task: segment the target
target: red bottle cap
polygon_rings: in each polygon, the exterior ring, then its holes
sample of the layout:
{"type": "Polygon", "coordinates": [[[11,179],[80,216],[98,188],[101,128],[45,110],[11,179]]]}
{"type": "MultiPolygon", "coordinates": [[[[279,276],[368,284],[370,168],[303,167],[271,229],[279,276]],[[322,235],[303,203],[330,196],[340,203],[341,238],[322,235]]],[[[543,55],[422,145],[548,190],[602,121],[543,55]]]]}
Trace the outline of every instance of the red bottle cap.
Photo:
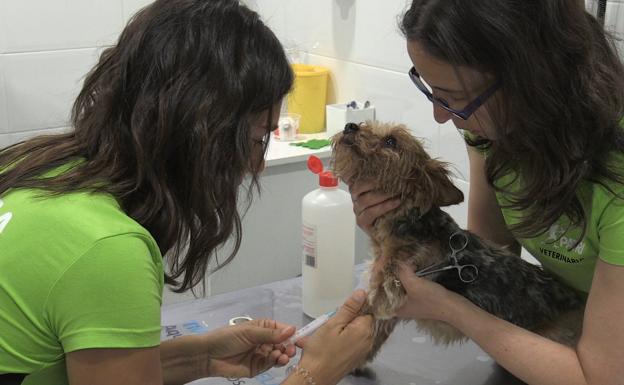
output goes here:
{"type": "Polygon", "coordinates": [[[334,187],[338,186],[338,180],[331,171],[325,171],[319,174],[319,185],[323,187],[334,187]]]}
{"type": "Polygon", "coordinates": [[[335,176],[331,171],[323,171],[324,167],[322,161],[317,157],[313,155],[308,157],[307,165],[310,171],[314,173],[319,175],[319,185],[323,187],[334,187],[338,186],[338,180],[335,176]]]}
{"type": "Polygon", "coordinates": [[[307,166],[309,170],[315,174],[319,174],[323,172],[324,167],[322,161],[317,157],[313,155],[310,155],[307,161],[307,166]]]}

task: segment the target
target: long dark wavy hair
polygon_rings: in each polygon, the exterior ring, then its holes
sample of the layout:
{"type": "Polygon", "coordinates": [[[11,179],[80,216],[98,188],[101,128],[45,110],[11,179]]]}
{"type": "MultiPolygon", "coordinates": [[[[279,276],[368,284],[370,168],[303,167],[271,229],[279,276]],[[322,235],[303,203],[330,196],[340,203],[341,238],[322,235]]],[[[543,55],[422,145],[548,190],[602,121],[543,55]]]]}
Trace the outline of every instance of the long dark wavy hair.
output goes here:
{"type": "MultiPolygon", "coordinates": [[[[235,0],[157,0],[134,16],[122,33],[116,45],[104,51],[98,63],[87,76],[72,111],[73,131],[65,134],[39,137],[6,148],[0,154],[0,169],[6,169],[0,177],[0,195],[13,187],[40,188],[52,194],[74,191],[98,191],[112,194],[126,213],[150,232],[170,262],[166,282],[177,286],[176,292],[188,290],[203,280],[215,252],[233,235],[234,249],[221,266],[230,261],[240,247],[241,219],[238,210],[238,191],[243,179],[250,175],[247,198],[249,203],[255,189],[259,191],[258,178],[262,164],[256,142],[251,139],[251,121],[265,111],[272,112],[292,86],[293,73],[278,39],[261,21],[258,15],[235,0]],[[71,162],[77,164],[66,172],[54,177],[41,177],[45,172],[71,162]]],[[[275,127],[276,122],[267,121],[267,128],[275,127]]]]}
{"type": "Polygon", "coordinates": [[[624,182],[622,165],[613,163],[613,154],[623,152],[624,142],[620,121],[624,118],[624,68],[617,54],[613,41],[594,17],[585,11],[583,0],[414,0],[400,22],[401,29],[408,41],[417,41],[432,55],[457,67],[466,66],[495,76],[503,84],[490,106],[490,114],[498,134],[496,141],[476,140],[468,143],[488,148],[486,175],[490,184],[510,197],[507,207],[525,211],[526,215],[512,230],[518,237],[530,237],[543,233],[562,215],[567,216],[573,225],[586,229],[588,217],[577,191],[580,184],[587,181],[601,184],[613,192],[609,185],[624,182]],[[510,191],[509,186],[495,186],[494,182],[509,172],[519,176],[522,186],[521,191],[510,191]]]}

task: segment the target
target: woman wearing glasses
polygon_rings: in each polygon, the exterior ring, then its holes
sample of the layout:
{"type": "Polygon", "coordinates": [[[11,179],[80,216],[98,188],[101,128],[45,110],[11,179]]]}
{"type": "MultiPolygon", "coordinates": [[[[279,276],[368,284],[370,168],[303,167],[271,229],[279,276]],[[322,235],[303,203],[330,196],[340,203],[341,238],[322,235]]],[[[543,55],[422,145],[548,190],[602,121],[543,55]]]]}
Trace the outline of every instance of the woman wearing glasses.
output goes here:
{"type": "MultiPolygon", "coordinates": [[[[432,103],[434,117],[440,124],[451,120],[466,138],[470,164],[470,191],[468,205],[468,229],[484,238],[519,251],[521,245],[560,279],[587,296],[582,336],[574,349],[543,338],[484,312],[463,298],[404,269],[400,272],[400,279],[408,294],[408,300],[398,315],[406,318],[442,320],[454,326],[476,342],[507,370],[529,384],[620,384],[624,375],[624,147],[624,70],[612,43],[597,20],[585,11],[583,1],[557,0],[414,0],[400,23],[413,66],[408,75],[417,87],[432,103]]],[[[351,187],[358,223],[364,230],[370,229],[376,218],[399,205],[395,198],[382,195],[363,184],[351,187]]]]}
{"type": "MultiPolygon", "coordinates": [[[[165,281],[179,291],[188,290],[203,280],[215,251],[232,236],[237,249],[240,242],[241,221],[237,210],[240,184],[246,176],[250,179],[249,196],[258,184],[268,140],[276,123],[281,101],[292,85],[293,74],[278,40],[254,13],[234,0],[158,0],[134,16],[115,45],[106,50],[87,78],[73,108],[71,133],[35,138],[0,151],[0,384],[52,384],[182,384],[207,376],[251,377],[275,365],[286,365],[295,354],[294,346],[281,346],[294,332],[294,327],[269,320],[259,320],[194,336],[183,337],[160,344],[160,305],[165,281]],[[165,275],[163,256],[170,265],[165,275]]],[[[371,345],[371,316],[357,316],[365,294],[360,291],[347,301],[334,317],[305,343],[303,356],[285,384],[335,384],[365,357],[371,345]]]]}

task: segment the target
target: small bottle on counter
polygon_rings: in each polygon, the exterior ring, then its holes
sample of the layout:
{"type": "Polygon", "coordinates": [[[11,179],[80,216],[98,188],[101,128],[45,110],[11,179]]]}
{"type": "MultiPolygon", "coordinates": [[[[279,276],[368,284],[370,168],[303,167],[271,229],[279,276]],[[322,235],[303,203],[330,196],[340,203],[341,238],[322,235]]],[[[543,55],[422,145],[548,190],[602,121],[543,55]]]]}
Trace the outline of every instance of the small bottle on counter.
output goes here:
{"type": "Polygon", "coordinates": [[[305,195],[302,201],[302,225],[303,259],[302,273],[303,279],[303,312],[309,316],[315,318],[340,306],[353,290],[354,249],[355,235],[355,221],[350,194],[338,188],[338,180],[331,171],[323,171],[323,165],[320,159],[311,155],[308,160],[308,168],[314,173],[319,175],[319,188],[305,195]]]}

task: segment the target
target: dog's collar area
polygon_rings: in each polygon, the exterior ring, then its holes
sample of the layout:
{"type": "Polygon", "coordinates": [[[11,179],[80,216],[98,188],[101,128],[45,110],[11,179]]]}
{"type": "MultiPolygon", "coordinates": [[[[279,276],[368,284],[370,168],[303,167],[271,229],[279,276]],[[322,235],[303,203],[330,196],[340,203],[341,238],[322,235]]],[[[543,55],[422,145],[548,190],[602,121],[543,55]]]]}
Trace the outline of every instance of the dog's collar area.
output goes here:
{"type": "Polygon", "coordinates": [[[423,277],[435,273],[452,269],[456,269],[460,280],[465,283],[470,283],[475,281],[478,276],[478,269],[476,265],[472,264],[466,264],[462,265],[458,262],[463,256],[469,241],[468,236],[461,230],[450,235],[448,243],[449,244],[450,252],[447,257],[447,261],[436,263],[415,272],[415,276],[423,277]]]}

